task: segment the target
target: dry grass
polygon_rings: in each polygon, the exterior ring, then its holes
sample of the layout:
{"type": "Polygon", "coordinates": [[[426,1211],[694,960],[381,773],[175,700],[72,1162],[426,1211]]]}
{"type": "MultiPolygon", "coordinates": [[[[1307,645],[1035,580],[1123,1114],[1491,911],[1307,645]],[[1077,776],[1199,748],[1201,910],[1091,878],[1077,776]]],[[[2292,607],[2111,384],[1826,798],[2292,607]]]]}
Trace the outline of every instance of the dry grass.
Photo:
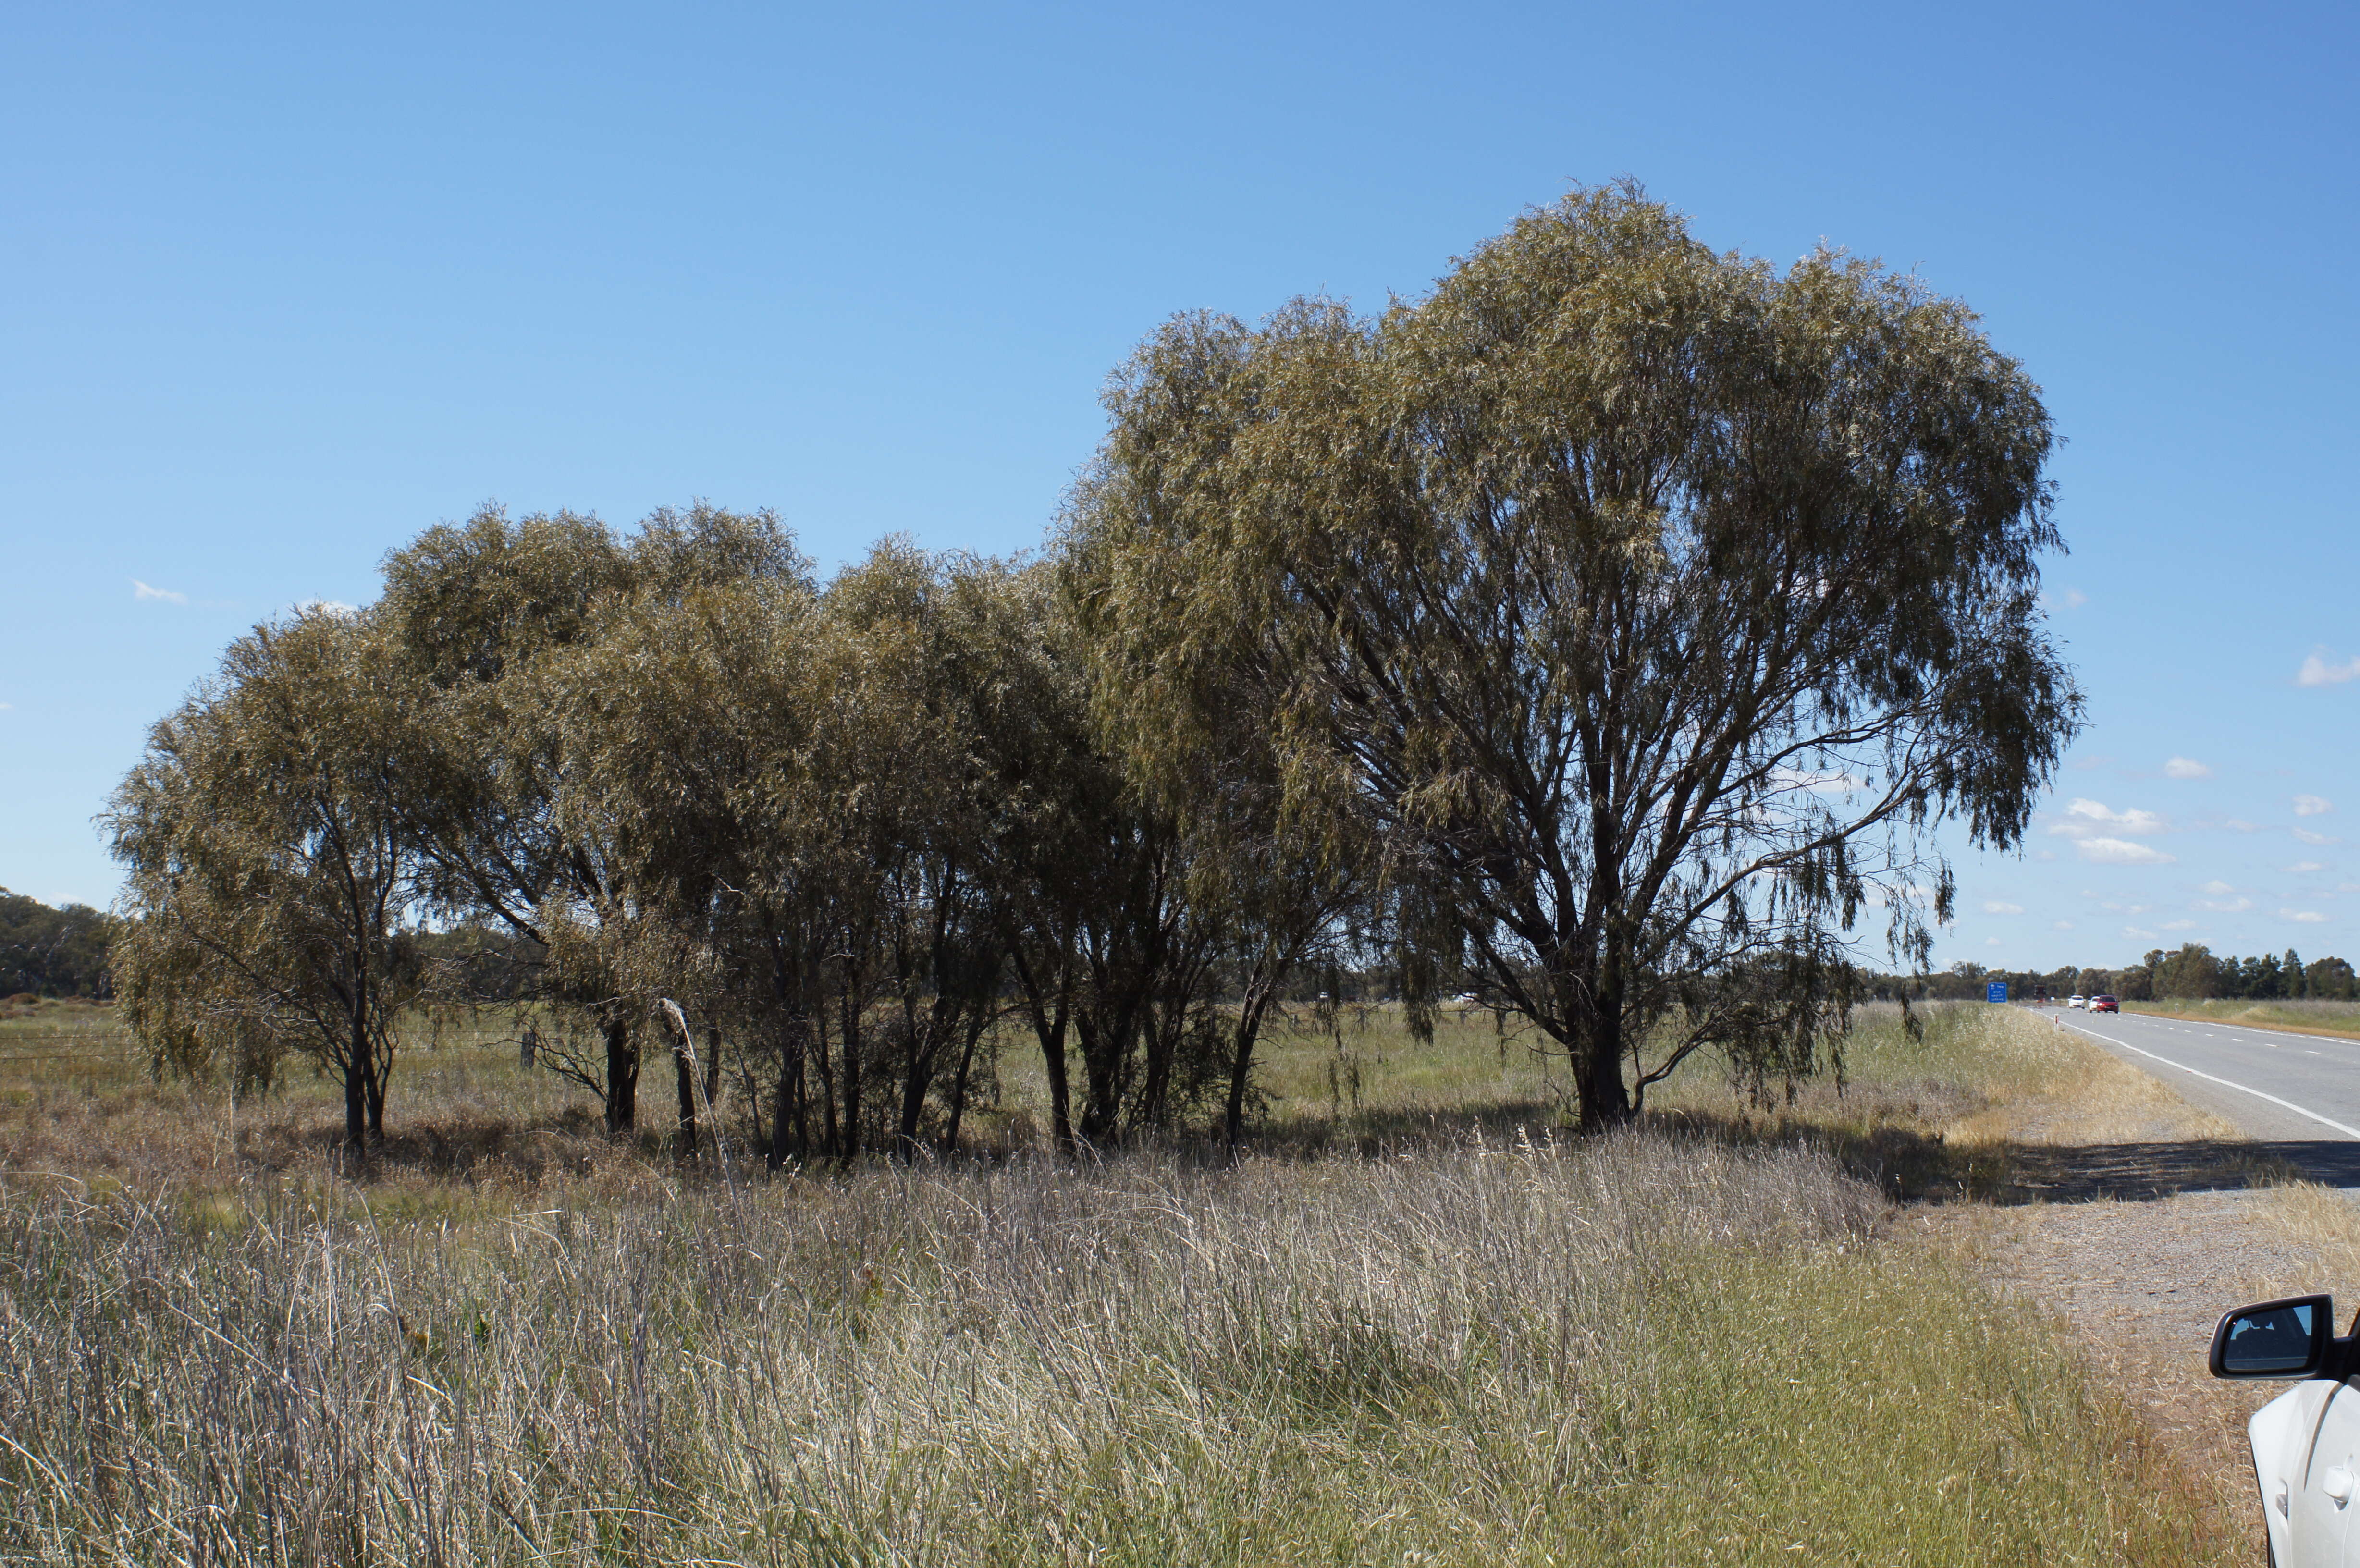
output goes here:
{"type": "Polygon", "coordinates": [[[2323,1277],[2349,1280],[2360,1279],[2360,1206],[2351,1192],[2311,1181],[2293,1181],[2273,1186],[2259,1213],[2297,1242],[2317,1252],[2323,1277]]]}
{"type": "MultiPolygon", "coordinates": [[[[411,1059],[392,1106],[397,1142],[353,1182],[331,1170],[333,1100],[306,1082],[226,1123],[221,1101],[73,1068],[0,1079],[0,1143],[16,1175],[0,1181],[0,1553],[20,1562],[965,1563],[2226,1563],[2235,1542],[2055,1327],[1994,1299],[1945,1250],[1887,1238],[1888,1201],[1846,1162],[1906,1131],[1936,1153],[2067,1062],[1969,1008],[1938,1012],[1922,1040],[1864,1016],[1845,1095],[1816,1087],[1770,1116],[1706,1071],[1676,1087],[1669,1130],[1571,1146],[1552,1138],[1550,1065],[1474,1018],[1421,1046],[1381,1013],[1274,1041],[1262,1150],[1231,1169],[1184,1153],[1144,1153],[1076,1170],[1030,1157],[756,1181],[737,1200],[654,1151],[595,1137],[576,1097],[519,1072],[497,1033],[411,1059]]],[[[1012,1072],[1000,1131],[1029,1113],[1012,1072]]]]}
{"type": "Polygon", "coordinates": [[[779,1183],[736,1208],[707,1191],[432,1226],[372,1220],[356,1193],[268,1194],[201,1216],[60,1192],[7,1206],[0,1396],[10,1551],[38,1561],[982,1563],[2187,1563],[2209,1556],[2169,1474],[2040,1326],[1999,1312],[1956,1270],[1874,1243],[1884,1204],[1823,1156],[1639,1137],[1577,1148],[1470,1146],[1374,1161],[1254,1162],[1223,1172],[1144,1158],[1087,1172],[1038,1165],[779,1183]]]}

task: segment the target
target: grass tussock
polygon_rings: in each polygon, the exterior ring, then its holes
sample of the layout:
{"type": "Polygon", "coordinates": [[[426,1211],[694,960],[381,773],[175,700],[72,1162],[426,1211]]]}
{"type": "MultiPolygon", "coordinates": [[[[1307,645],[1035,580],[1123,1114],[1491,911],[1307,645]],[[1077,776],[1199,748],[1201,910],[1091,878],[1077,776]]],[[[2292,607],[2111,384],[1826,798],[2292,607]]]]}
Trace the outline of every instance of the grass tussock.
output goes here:
{"type": "Polygon", "coordinates": [[[709,1190],[426,1225],[280,1187],[201,1212],[52,1187],[0,1208],[0,1538],[14,1560],[52,1562],[985,1563],[2202,1563],[2222,1551],[2176,1476],[2048,1332],[1932,1255],[1880,1242],[1885,1203],[1823,1153],[1640,1135],[1579,1145],[1469,1143],[1378,1159],[1257,1160],[1226,1171],[1150,1158],[1080,1170],[1032,1162],[778,1183],[735,1203],[709,1190]]]}

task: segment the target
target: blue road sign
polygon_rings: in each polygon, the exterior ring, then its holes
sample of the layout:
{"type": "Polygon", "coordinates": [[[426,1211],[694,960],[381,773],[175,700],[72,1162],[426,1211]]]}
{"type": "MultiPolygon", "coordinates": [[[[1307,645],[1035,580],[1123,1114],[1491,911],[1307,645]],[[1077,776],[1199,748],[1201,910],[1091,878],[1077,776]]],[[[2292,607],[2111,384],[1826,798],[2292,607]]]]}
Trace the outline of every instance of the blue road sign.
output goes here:
{"type": "Polygon", "coordinates": [[[1993,1003],[2005,1003],[2008,999],[2008,985],[2005,982],[1992,982],[1987,985],[1987,1001],[1993,1003]]]}

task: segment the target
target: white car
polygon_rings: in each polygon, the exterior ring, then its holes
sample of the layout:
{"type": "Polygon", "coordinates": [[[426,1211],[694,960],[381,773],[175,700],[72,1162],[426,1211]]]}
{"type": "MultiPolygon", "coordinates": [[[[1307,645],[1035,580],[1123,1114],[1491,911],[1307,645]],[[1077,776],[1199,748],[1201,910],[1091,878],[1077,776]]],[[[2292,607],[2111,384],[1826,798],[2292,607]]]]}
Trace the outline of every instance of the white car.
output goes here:
{"type": "Polygon", "coordinates": [[[2069,1007],[2078,1009],[2085,1008],[2087,1004],[2087,997],[2081,995],[2075,995],[2069,997],[2067,1003],[2069,1007]]]}
{"type": "Polygon", "coordinates": [[[2350,1529],[2356,1510],[2350,1506],[2360,1485],[2360,1390],[2351,1379],[2360,1369],[2360,1323],[2354,1337],[2334,1337],[2332,1297],[2316,1295],[2260,1303],[2224,1314],[2214,1334],[2210,1360],[2213,1376],[2233,1378],[2296,1378],[2296,1387],[2261,1407],[2247,1423],[2271,1563],[2280,1568],[2343,1568],[2348,1536],[2360,1554],[2360,1538],[2350,1529]]]}

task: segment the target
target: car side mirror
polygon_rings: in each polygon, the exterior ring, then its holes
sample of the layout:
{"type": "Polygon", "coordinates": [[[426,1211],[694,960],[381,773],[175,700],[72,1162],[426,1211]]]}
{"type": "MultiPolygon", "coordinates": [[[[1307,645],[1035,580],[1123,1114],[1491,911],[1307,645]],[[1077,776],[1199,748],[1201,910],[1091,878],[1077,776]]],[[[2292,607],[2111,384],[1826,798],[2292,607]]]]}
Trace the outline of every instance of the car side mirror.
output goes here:
{"type": "Polygon", "coordinates": [[[2223,1315],[2216,1328],[2209,1355],[2212,1376],[2226,1378],[2297,1378],[2311,1377],[2322,1368],[2333,1343],[2333,1298],[2322,1294],[2271,1301],[2236,1309],[2223,1315]]]}

